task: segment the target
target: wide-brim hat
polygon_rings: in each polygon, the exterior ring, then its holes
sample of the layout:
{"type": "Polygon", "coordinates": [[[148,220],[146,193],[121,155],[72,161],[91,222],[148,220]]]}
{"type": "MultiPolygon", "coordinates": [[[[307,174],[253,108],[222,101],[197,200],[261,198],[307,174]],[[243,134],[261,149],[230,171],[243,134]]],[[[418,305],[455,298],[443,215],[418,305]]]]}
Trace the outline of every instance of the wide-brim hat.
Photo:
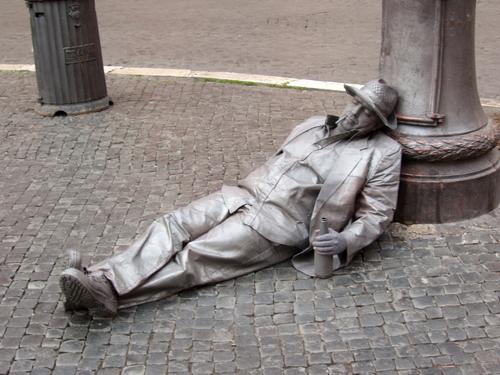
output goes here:
{"type": "Polygon", "coordinates": [[[397,120],[394,112],[398,99],[398,95],[395,89],[390,86],[382,79],[378,79],[370,81],[362,87],[360,89],[352,85],[344,84],[344,88],[349,95],[358,97],[362,103],[376,114],[383,124],[391,129],[396,129],[397,125],[397,120]]]}

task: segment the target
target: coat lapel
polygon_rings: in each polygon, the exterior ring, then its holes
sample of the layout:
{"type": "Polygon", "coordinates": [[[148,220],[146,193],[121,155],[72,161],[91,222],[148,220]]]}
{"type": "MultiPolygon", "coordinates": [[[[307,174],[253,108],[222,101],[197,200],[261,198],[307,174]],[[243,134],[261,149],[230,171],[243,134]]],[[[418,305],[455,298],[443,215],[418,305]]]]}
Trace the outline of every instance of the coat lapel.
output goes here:
{"type": "Polygon", "coordinates": [[[360,151],[366,148],[368,139],[365,137],[358,140],[351,141],[341,153],[335,163],[335,167],[328,175],[319,194],[312,214],[312,218],[311,222],[313,222],[315,217],[325,203],[337,190],[351,173],[360,161],[362,154],[360,151]]]}

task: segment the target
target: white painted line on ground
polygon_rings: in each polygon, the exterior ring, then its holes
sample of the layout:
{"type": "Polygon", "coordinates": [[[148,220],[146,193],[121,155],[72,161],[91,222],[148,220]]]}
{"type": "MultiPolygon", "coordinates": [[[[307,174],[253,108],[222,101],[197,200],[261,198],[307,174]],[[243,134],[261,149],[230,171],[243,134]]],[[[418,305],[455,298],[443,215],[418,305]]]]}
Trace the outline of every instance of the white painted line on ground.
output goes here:
{"type": "Polygon", "coordinates": [[[220,72],[198,71],[192,71],[189,77],[198,78],[203,78],[224,80],[237,81],[252,83],[256,83],[272,85],[285,85],[290,81],[295,79],[291,78],[250,74],[239,73],[229,72],[220,72]]]}
{"type": "Polygon", "coordinates": [[[482,106],[488,107],[499,108],[500,108],[500,100],[490,99],[486,98],[482,98],[481,101],[482,106]]]}
{"type": "Polygon", "coordinates": [[[35,71],[35,66],[32,64],[0,64],[0,71],[35,71]]]}
{"type": "MultiPolygon", "coordinates": [[[[294,80],[286,85],[290,87],[301,88],[312,89],[332,91],[336,91],[341,92],[345,91],[344,88],[344,83],[327,81],[308,80],[304,79],[300,79],[298,80],[294,80]]],[[[363,85],[354,84],[350,84],[359,88],[363,85]]]]}
{"type": "Polygon", "coordinates": [[[104,71],[106,74],[114,72],[116,70],[121,69],[124,67],[118,66],[104,66],[104,71]]]}
{"type": "MultiPolygon", "coordinates": [[[[285,87],[321,90],[340,92],[344,91],[344,83],[338,82],[311,80],[285,77],[227,72],[193,71],[185,69],[151,68],[132,67],[112,66],[104,66],[104,70],[105,74],[122,75],[157,76],[183,78],[202,78],[252,83],[268,85],[280,85],[285,87]]],[[[35,71],[35,66],[32,64],[0,64],[0,71],[35,71]]],[[[500,100],[485,98],[481,98],[481,104],[486,107],[500,108],[500,100]]],[[[363,85],[348,83],[351,85],[359,88],[363,85]]]]}
{"type": "Polygon", "coordinates": [[[155,76],[180,77],[189,77],[191,70],[177,69],[151,68],[129,67],[119,67],[119,68],[111,71],[110,74],[123,75],[155,76]]]}

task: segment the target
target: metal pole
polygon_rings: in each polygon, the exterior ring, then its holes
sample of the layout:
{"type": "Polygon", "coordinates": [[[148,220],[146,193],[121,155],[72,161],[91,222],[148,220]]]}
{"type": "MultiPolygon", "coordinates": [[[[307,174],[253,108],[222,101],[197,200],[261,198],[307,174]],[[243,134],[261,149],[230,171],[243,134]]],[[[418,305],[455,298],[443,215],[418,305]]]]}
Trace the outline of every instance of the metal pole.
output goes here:
{"type": "Polygon", "coordinates": [[[406,223],[437,223],[455,221],[474,217],[492,210],[500,202],[500,155],[496,147],[500,135],[498,123],[486,116],[481,106],[476,83],[474,35],[476,0],[383,0],[382,44],[380,60],[380,75],[398,90],[400,97],[397,112],[399,127],[389,134],[402,144],[404,156],[399,201],[395,220],[406,223]]]}

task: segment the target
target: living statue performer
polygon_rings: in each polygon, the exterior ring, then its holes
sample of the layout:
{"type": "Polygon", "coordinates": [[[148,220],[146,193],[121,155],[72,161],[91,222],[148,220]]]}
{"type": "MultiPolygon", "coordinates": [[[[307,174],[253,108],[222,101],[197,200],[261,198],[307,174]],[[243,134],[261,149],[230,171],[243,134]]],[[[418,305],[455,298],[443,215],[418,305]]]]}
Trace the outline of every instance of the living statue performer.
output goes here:
{"type": "Polygon", "coordinates": [[[77,251],[70,252],[70,267],[63,272],[60,279],[60,286],[66,298],[66,310],[87,309],[92,312],[116,314],[118,308],[154,301],[174,294],[188,288],[223,281],[265,268],[291,258],[295,268],[314,277],[313,251],[333,257],[332,271],[348,264],[357,252],[377,239],[392,220],[398,193],[401,153],[400,145],[381,131],[384,125],[394,130],[396,126],[394,110],[398,97],[397,92],[381,79],[371,81],[361,88],[345,85],[346,92],[353,97],[340,117],[313,117],[295,127],[278,151],[267,161],[235,186],[222,186],[221,190],[165,215],[154,222],[143,236],[123,252],[87,268],[80,267],[80,255],[77,251]],[[328,218],[328,233],[318,235],[319,222],[322,217],[328,218]]]}

